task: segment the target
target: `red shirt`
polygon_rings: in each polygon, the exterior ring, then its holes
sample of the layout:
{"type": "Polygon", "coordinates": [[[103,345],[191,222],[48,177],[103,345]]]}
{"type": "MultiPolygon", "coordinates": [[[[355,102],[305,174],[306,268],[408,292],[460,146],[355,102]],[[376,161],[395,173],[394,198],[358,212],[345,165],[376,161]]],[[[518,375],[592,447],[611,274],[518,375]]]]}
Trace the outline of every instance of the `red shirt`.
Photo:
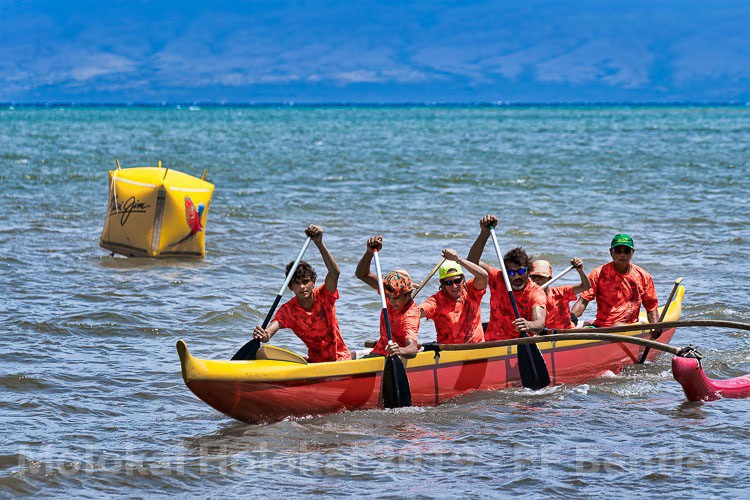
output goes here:
{"type": "Polygon", "coordinates": [[[472,278],[463,284],[461,300],[455,301],[442,290],[430,297],[419,306],[427,318],[434,320],[438,343],[449,344],[476,343],[485,341],[482,326],[480,305],[487,288],[479,290],[474,287],[472,278]]]}
{"type": "MultiPolygon", "coordinates": [[[[418,340],[418,332],[421,318],[419,306],[411,300],[408,306],[399,311],[395,311],[388,302],[387,305],[388,315],[390,322],[390,327],[393,341],[397,343],[400,347],[405,347],[407,338],[416,343],[418,340]]],[[[385,317],[381,312],[380,333],[380,337],[373,349],[372,353],[383,355],[387,355],[385,348],[387,344],[387,333],[385,325],[385,317]]]]}
{"type": "Polygon", "coordinates": [[[549,293],[546,297],[546,313],[545,326],[549,329],[566,329],[574,327],[571,320],[570,313],[570,302],[577,300],[577,296],[573,291],[573,286],[561,286],[557,287],[549,287],[549,293]]]}
{"type": "Polygon", "coordinates": [[[588,301],[595,300],[597,304],[596,318],[593,324],[598,327],[612,326],[616,323],[637,323],[641,303],[648,312],[658,308],[658,302],[652,277],[644,270],[634,264],[630,264],[630,270],[624,274],[617,272],[614,267],[614,263],[610,262],[594,269],[588,276],[592,287],[581,294],[581,298],[588,301]]]}
{"type": "MultiPolygon", "coordinates": [[[[489,267],[490,309],[490,320],[485,336],[485,341],[512,339],[521,336],[513,325],[515,314],[506,288],[501,269],[489,267]]],[[[523,290],[513,292],[520,316],[531,321],[533,308],[537,306],[546,308],[547,299],[544,290],[530,279],[523,290]]]]}
{"type": "Polygon", "coordinates": [[[308,360],[314,363],[319,362],[338,361],[351,359],[349,351],[342,339],[335,311],[335,302],[339,297],[338,291],[331,293],[326,289],[324,284],[313,290],[313,306],[311,310],[307,311],[301,307],[295,297],[284,304],[280,307],[274,318],[282,328],[289,328],[304,342],[308,349],[308,360]]]}

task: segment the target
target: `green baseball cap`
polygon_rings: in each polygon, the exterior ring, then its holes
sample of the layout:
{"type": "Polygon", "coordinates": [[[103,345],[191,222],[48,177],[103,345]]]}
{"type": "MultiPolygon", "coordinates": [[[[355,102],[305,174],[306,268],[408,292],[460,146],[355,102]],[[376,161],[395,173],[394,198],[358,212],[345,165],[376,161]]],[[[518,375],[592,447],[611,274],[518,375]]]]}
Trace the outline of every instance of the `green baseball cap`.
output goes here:
{"type": "Polygon", "coordinates": [[[629,235],[625,234],[617,234],[612,239],[610,248],[613,249],[617,246],[625,246],[634,249],[634,245],[633,240],[629,235]]]}

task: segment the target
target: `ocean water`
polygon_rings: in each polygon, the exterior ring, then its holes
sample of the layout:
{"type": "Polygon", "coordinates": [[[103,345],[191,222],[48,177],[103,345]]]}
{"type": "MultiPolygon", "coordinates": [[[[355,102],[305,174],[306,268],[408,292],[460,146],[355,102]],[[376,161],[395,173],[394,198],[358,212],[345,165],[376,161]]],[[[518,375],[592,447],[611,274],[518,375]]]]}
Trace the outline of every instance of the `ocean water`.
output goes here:
{"type": "MultiPolygon", "coordinates": [[[[561,270],[573,256],[582,258],[587,271],[608,261],[608,242],[616,232],[631,233],[637,247],[634,262],[652,272],[662,302],[676,277],[685,277],[683,318],[750,321],[750,220],[750,107],[201,107],[7,107],[0,108],[0,263],[4,288],[0,310],[0,495],[144,496],[186,493],[207,496],[263,494],[272,496],[331,495],[456,497],[470,495],[505,495],[745,497],[750,486],[749,400],[687,403],[669,368],[669,357],[582,385],[470,394],[439,407],[353,412],[253,426],[231,420],[199,401],[183,384],[174,342],[183,338],[197,357],[228,359],[263,318],[283,280],[283,266],[297,254],[309,222],[324,227],[325,240],[342,269],[337,310],[345,341],[355,350],[378,335],[378,296],[353,276],[369,235],[384,234],[383,268],[405,267],[419,280],[437,263],[442,248],[453,247],[465,256],[478,231],[478,220],[489,211],[499,217],[498,237],[503,251],[519,245],[561,270]],[[216,187],[207,222],[206,259],[198,261],[113,258],[97,246],[107,203],[107,174],[117,158],[124,167],[162,164],[198,176],[205,168],[216,187]]],[[[710,377],[725,378],[750,372],[750,339],[746,331],[689,328],[678,330],[673,345],[695,344],[706,356],[703,365],[710,377]]],[[[288,331],[280,331],[273,343],[304,353],[304,346],[288,331]]],[[[312,246],[306,257],[324,275],[323,262],[312,246]]],[[[434,340],[433,323],[423,323],[420,340],[434,340]]],[[[489,244],[484,259],[496,262],[489,244]]]]}

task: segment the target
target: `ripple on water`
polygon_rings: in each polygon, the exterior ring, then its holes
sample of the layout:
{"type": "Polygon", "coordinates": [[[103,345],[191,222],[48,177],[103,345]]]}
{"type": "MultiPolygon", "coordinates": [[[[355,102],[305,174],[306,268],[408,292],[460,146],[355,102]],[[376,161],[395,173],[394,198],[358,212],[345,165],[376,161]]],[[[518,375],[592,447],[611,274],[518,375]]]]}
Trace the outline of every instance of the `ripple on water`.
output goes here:
{"type": "Polygon", "coordinates": [[[50,386],[45,380],[21,374],[9,374],[5,375],[0,375],[0,387],[11,390],[17,390],[22,392],[38,390],[44,390],[50,387],[50,386]]]}
{"type": "MultiPolygon", "coordinates": [[[[323,224],[327,244],[341,267],[337,313],[346,343],[358,347],[377,330],[377,297],[353,277],[367,235],[384,233],[386,266],[404,266],[420,278],[435,265],[444,246],[466,253],[477,235],[479,217],[493,211],[502,221],[497,233],[504,249],[519,245],[562,268],[573,255],[582,258],[588,271],[608,261],[607,245],[614,232],[626,231],[637,239],[636,261],[652,272],[661,298],[669,291],[673,278],[684,275],[687,292],[682,315],[695,319],[750,319],[750,301],[736,287],[748,277],[741,265],[721,274],[727,263],[747,260],[743,244],[750,239],[742,196],[750,191],[747,150],[750,116],[746,109],[533,107],[503,108],[203,108],[197,113],[166,107],[12,111],[23,131],[0,137],[0,176],[7,187],[0,257],[8,291],[0,316],[3,327],[0,414],[7,443],[0,461],[0,493],[100,497],[127,494],[260,495],[460,496],[480,495],[659,496],[689,489],[696,496],[745,496],[748,399],[689,404],[668,370],[668,358],[578,386],[555,386],[535,393],[522,389],[475,392],[434,408],[352,412],[251,426],[231,421],[198,400],[183,384],[173,343],[183,337],[203,358],[229,357],[250,327],[263,319],[283,279],[283,266],[298,253],[306,223],[323,224]],[[206,229],[207,258],[193,261],[113,258],[96,246],[106,206],[106,177],[113,149],[124,152],[124,165],[153,164],[157,153],[190,173],[207,164],[216,189],[206,229]],[[59,204],[75,192],[76,205],[59,204]]],[[[674,343],[700,345],[708,375],[719,378],[750,372],[750,341],[744,331],[681,329],[674,343]]],[[[313,246],[305,256],[323,280],[324,264],[313,246]]],[[[278,343],[305,349],[288,331],[278,343]]],[[[423,325],[419,339],[434,339],[434,326],[423,325]]],[[[491,247],[483,257],[494,263],[491,247]]]]}

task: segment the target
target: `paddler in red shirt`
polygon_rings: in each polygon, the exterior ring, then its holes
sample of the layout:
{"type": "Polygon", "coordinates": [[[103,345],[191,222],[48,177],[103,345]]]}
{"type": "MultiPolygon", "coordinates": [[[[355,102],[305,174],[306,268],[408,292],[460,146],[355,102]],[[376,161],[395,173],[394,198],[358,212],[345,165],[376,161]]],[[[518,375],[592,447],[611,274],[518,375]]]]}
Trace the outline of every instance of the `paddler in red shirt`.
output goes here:
{"type": "MultiPolygon", "coordinates": [[[[610,250],[611,262],[596,268],[589,274],[590,289],[582,293],[572,310],[573,314],[580,318],[591,300],[595,300],[597,304],[596,318],[592,324],[596,327],[606,327],[637,323],[639,319],[640,307],[642,303],[646,310],[648,322],[653,323],[658,322],[658,301],[652,277],[644,270],[631,262],[635,252],[633,240],[628,234],[617,234],[611,241],[610,250]]],[[[657,336],[662,332],[654,329],[651,336],[657,336]]]]}
{"type": "Polygon", "coordinates": [[[515,247],[504,255],[503,259],[520,316],[516,318],[502,275],[502,269],[498,269],[479,261],[490,235],[489,227],[497,227],[498,218],[489,213],[480,220],[480,232],[469,252],[468,260],[481,265],[488,273],[490,296],[490,318],[485,334],[485,341],[501,340],[518,338],[523,331],[530,335],[542,333],[545,327],[546,313],[546,297],[544,291],[535,283],[529,279],[531,260],[522,247],[515,247]]]}
{"type": "MultiPolygon", "coordinates": [[[[350,352],[343,341],[336,315],[335,302],[339,297],[337,286],[340,270],[335,260],[323,241],[323,229],[314,225],[309,225],[304,232],[310,237],[319,250],[328,271],[324,284],[316,288],[315,284],[317,276],[312,266],[304,261],[300,262],[288,286],[296,296],[282,305],[276,313],[274,319],[265,330],[259,325],[253,330],[253,337],[267,343],[280,328],[289,328],[304,342],[308,349],[308,359],[311,363],[347,360],[351,359],[350,352]]],[[[293,264],[291,261],[286,267],[287,275],[293,264]]]]}
{"type": "MultiPolygon", "coordinates": [[[[546,314],[545,327],[549,330],[575,328],[578,319],[571,316],[570,303],[577,300],[578,294],[589,289],[591,285],[583,267],[582,261],[575,257],[569,262],[578,273],[581,280],[578,285],[550,286],[544,289],[546,296],[546,314]]],[[[552,279],[552,265],[546,260],[533,260],[530,279],[541,287],[552,279]]]]}
{"type": "Polygon", "coordinates": [[[477,343],[484,341],[480,305],[487,288],[487,272],[476,264],[463,259],[452,249],[444,249],[442,255],[446,260],[439,268],[440,287],[438,292],[419,305],[423,317],[434,320],[438,343],[452,344],[477,343]],[[475,277],[466,281],[461,264],[475,277]]]}
{"type": "MultiPolygon", "coordinates": [[[[418,349],[418,332],[421,318],[419,308],[412,299],[413,284],[411,276],[405,270],[397,269],[390,272],[383,277],[383,286],[386,296],[388,315],[392,337],[392,341],[388,342],[384,315],[381,315],[380,328],[380,337],[370,354],[364,357],[385,356],[402,356],[408,358],[412,358],[416,356],[418,349]]],[[[382,247],[383,236],[379,235],[368,239],[365,252],[358,264],[354,275],[375,290],[379,290],[377,275],[371,271],[371,266],[374,250],[380,251],[382,247]]]]}

